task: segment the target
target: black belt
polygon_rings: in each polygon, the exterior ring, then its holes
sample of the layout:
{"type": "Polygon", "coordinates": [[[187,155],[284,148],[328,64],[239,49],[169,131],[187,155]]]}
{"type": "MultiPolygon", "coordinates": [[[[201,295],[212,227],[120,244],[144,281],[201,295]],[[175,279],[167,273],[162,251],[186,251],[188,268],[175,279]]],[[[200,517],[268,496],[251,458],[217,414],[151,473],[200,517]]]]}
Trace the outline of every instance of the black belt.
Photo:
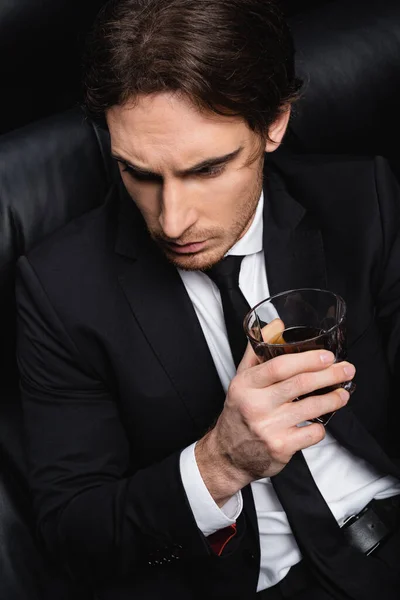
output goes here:
{"type": "Polygon", "coordinates": [[[400,495],[380,500],[372,500],[359,514],[350,516],[346,519],[342,526],[344,535],[349,544],[364,554],[368,555],[375,551],[386,539],[393,531],[400,527],[400,495]]]}
{"type": "MultiPolygon", "coordinates": [[[[367,555],[372,553],[393,533],[400,528],[400,495],[381,500],[372,500],[359,514],[348,517],[342,526],[343,532],[348,542],[359,551],[367,555]]],[[[266,589],[256,594],[257,600],[279,600],[292,597],[315,584],[315,580],[307,566],[302,561],[290,568],[289,572],[283,580],[271,588],[266,589]]]]}

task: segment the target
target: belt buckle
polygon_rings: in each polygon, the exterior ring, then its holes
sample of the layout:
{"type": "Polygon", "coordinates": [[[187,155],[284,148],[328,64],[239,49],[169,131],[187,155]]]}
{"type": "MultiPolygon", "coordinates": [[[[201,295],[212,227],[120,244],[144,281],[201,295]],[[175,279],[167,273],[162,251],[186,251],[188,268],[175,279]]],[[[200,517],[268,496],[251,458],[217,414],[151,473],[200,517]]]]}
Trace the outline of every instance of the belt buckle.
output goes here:
{"type": "Polygon", "coordinates": [[[340,528],[344,528],[346,524],[351,524],[357,520],[357,515],[353,514],[349,516],[348,516],[343,522],[340,526],[340,528]]]}
{"type": "Polygon", "coordinates": [[[360,512],[356,514],[353,514],[346,518],[340,527],[343,528],[347,527],[351,525],[355,522],[359,520],[362,515],[368,510],[368,506],[367,504],[360,512]]]}

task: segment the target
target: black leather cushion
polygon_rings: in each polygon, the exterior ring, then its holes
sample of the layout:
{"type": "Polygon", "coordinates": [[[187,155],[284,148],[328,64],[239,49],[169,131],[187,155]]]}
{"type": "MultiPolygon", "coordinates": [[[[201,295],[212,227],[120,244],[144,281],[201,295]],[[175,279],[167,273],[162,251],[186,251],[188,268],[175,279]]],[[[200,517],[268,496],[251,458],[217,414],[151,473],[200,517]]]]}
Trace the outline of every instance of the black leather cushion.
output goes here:
{"type": "Polygon", "coordinates": [[[81,96],[81,55],[86,33],[100,7],[104,4],[106,0],[41,0],[37,2],[30,0],[1,0],[0,5],[0,78],[1,84],[0,107],[0,133],[6,132],[38,119],[74,106],[81,96]]]}
{"type": "Polygon", "coordinates": [[[19,418],[17,380],[14,348],[15,336],[14,305],[14,270],[16,259],[33,245],[78,215],[88,210],[102,201],[108,188],[110,175],[107,170],[107,161],[103,159],[98,142],[96,130],[85,120],[81,109],[75,109],[0,137],[0,367],[0,448],[16,462],[19,470],[23,465],[17,431],[19,418]]]}
{"type": "Polygon", "coordinates": [[[298,147],[307,152],[329,152],[367,154],[380,154],[391,157],[399,156],[400,114],[400,0],[337,0],[317,7],[305,14],[298,14],[290,20],[297,50],[297,71],[305,81],[303,98],[296,108],[296,115],[292,123],[292,129],[297,137],[298,147]]]}
{"type": "Polygon", "coordinates": [[[70,220],[102,202],[106,195],[110,183],[109,160],[103,156],[98,139],[99,133],[85,120],[81,110],[76,109],[0,137],[0,415],[0,600],[79,600],[81,593],[43,557],[40,547],[33,534],[34,527],[25,476],[25,458],[20,423],[21,418],[17,376],[15,363],[14,272],[16,258],[70,220]]]}
{"type": "MultiPolygon", "coordinates": [[[[28,0],[3,0],[0,4],[0,77],[2,93],[0,97],[0,133],[6,132],[41,118],[67,109],[75,105],[81,98],[81,60],[85,37],[99,9],[105,4],[105,0],[43,0],[39,3],[28,0]]],[[[323,4],[331,0],[278,0],[286,14],[304,13],[313,6],[323,4]]]]}

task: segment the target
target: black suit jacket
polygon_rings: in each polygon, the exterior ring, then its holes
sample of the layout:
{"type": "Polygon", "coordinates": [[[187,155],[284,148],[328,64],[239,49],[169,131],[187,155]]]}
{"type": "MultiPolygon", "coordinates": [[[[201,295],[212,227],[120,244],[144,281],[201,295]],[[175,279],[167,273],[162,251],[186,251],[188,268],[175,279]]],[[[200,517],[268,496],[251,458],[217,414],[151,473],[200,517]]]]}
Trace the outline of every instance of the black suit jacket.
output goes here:
{"type": "MultiPolygon", "coordinates": [[[[19,322],[19,361],[32,490],[40,535],[50,552],[65,563],[73,577],[88,577],[103,598],[163,598],[248,597],[256,589],[259,567],[259,549],[257,523],[250,488],[244,489],[244,510],[238,521],[238,533],[221,557],[216,556],[195,524],[180,478],[179,457],[182,449],[205,434],[223,407],[224,393],[192,305],[179,275],[149,238],[135,204],[121,189],[113,191],[105,204],[68,225],[19,261],[17,291],[19,322]]],[[[390,433],[400,406],[395,378],[399,367],[400,318],[400,189],[383,159],[291,156],[281,152],[266,157],[265,178],[264,249],[270,294],[296,287],[329,288],[347,301],[349,358],[357,366],[357,388],[348,407],[335,414],[328,428],[347,447],[366,458],[384,473],[399,475],[396,459],[400,456],[398,438],[390,433]],[[356,424],[360,421],[384,450],[371,443],[371,451],[359,449],[356,424]],[[340,427],[344,411],[357,415],[349,429],[340,427]]]]}

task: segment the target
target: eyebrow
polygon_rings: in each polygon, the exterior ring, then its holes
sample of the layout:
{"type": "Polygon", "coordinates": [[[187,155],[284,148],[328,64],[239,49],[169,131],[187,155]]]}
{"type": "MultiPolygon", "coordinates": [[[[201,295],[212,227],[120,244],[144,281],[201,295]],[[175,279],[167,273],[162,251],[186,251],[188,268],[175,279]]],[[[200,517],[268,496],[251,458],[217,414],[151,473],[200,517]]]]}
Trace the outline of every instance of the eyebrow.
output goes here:
{"type": "MultiPolygon", "coordinates": [[[[182,176],[186,176],[191,175],[206,169],[227,164],[235,159],[243,151],[243,146],[240,146],[239,148],[225,155],[217,157],[212,157],[204,160],[186,169],[177,171],[175,175],[182,176]]],[[[160,175],[137,166],[121,156],[115,153],[111,153],[112,158],[123,164],[127,167],[141,174],[156,177],[160,177],[160,175]]]]}

